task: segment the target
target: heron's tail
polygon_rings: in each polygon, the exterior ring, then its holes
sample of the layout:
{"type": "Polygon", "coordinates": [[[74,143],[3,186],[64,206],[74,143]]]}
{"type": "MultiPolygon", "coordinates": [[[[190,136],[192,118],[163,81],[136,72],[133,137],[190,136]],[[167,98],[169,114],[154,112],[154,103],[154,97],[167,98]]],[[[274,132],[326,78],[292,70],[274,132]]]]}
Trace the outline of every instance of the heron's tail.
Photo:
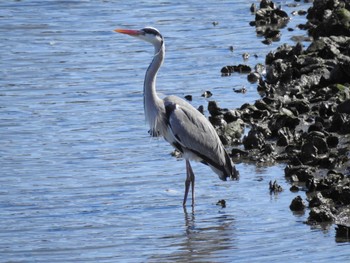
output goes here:
{"type": "Polygon", "coordinates": [[[232,161],[230,157],[226,151],[225,149],[225,163],[222,168],[223,168],[222,171],[223,173],[221,177],[219,174],[220,179],[225,180],[228,178],[232,180],[238,180],[239,176],[239,173],[232,161]]]}

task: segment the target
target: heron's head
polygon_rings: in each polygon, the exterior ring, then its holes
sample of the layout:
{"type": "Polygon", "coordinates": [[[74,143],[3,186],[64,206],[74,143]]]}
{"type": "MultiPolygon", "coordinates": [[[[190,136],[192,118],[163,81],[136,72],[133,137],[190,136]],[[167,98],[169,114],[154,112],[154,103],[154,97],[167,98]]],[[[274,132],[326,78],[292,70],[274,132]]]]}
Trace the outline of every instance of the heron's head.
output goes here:
{"type": "Polygon", "coordinates": [[[145,28],[138,30],[123,29],[119,29],[113,30],[116,32],[126,34],[135,37],[153,44],[154,46],[163,44],[163,38],[159,31],[156,29],[152,27],[145,27],[145,28]]]}

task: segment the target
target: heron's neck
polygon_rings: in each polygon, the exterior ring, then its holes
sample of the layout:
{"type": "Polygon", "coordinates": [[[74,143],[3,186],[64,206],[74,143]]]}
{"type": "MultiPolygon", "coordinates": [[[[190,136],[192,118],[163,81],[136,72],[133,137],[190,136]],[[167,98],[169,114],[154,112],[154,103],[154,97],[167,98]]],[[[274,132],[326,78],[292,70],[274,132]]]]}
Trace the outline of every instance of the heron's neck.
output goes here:
{"type": "Polygon", "coordinates": [[[157,116],[160,110],[160,107],[162,107],[161,100],[158,96],[156,90],[156,79],[158,71],[164,60],[165,48],[164,43],[158,46],[155,46],[155,53],[153,59],[146,72],[144,84],[144,107],[146,119],[149,123],[151,127],[151,131],[154,127],[155,129],[155,124],[157,116]]]}

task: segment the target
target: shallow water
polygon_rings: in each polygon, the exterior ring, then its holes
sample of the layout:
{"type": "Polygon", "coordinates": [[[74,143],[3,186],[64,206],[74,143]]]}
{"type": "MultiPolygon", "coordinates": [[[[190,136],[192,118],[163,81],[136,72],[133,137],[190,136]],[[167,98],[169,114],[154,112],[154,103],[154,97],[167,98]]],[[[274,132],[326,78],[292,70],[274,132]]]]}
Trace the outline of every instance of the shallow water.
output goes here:
{"type": "MultiPolygon", "coordinates": [[[[248,52],[258,57],[251,56],[247,63],[252,66],[263,61],[266,53],[276,48],[280,43],[264,46],[248,23],[254,18],[249,12],[251,1],[163,1],[127,1],[85,1],[1,1],[0,6],[0,167],[0,262],[266,262],[295,261],[344,262],[350,259],[348,243],[336,243],[334,226],[325,230],[313,229],[303,223],[308,215],[294,215],[289,209],[290,202],[296,194],[289,192],[289,184],[284,180],[283,164],[272,167],[238,164],[241,175],[240,181],[221,182],[205,165],[193,164],[196,175],[196,205],[193,211],[189,205],[184,211],[182,205],[185,171],[184,162],[170,156],[172,149],[162,140],[149,139],[143,115],[142,96],[143,77],[151,57],[152,47],[123,35],[116,34],[111,31],[117,27],[139,28],[148,25],[158,27],[166,38],[167,50],[166,61],[159,75],[158,90],[162,94],[193,95],[193,105],[207,107],[207,100],[215,100],[223,107],[234,108],[257,99],[256,85],[247,83],[246,75],[220,76],[220,68],[226,65],[243,63],[242,53],[248,52]],[[277,195],[270,195],[267,184],[271,180],[276,180],[286,190],[277,195]],[[214,204],[220,199],[226,199],[227,207],[222,209],[214,204]],[[244,87],[249,91],[244,94],[233,93],[231,89],[244,87]],[[214,95],[209,99],[202,98],[200,94],[209,89],[214,95]]],[[[304,17],[293,17],[288,26],[293,28],[304,21],[304,17]]],[[[288,29],[283,29],[283,42],[291,43],[288,29]]],[[[284,6],[289,1],[281,1],[281,5],[290,13],[294,9],[284,6]]],[[[305,33],[296,29],[292,34],[301,35],[305,33]]],[[[295,9],[307,9],[306,3],[295,9]]]]}

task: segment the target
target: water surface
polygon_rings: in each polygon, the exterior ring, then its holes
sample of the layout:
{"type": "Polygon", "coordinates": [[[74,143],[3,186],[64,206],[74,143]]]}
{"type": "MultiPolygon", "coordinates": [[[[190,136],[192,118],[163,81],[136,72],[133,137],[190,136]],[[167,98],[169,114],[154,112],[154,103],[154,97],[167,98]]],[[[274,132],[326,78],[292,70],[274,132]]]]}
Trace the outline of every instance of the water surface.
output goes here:
{"type": "MultiPolygon", "coordinates": [[[[207,100],[200,95],[208,89],[214,94],[212,98],[222,107],[235,108],[259,98],[255,84],[248,84],[245,75],[220,76],[221,66],[243,63],[242,55],[245,51],[255,55],[246,62],[251,66],[264,61],[264,56],[280,44],[263,45],[248,22],[254,18],[248,11],[252,1],[146,1],[29,1],[1,1],[0,6],[0,168],[0,262],[278,262],[282,260],[295,261],[344,262],[350,259],[348,243],[336,243],[334,227],[325,230],[313,229],[303,223],[308,215],[293,215],[288,207],[292,198],[298,194],[288,192],[289,184],[284,180],[283,164],[272,167],[261,167],[250,164],[237,164],[241,177],[240,181],[221,182],[211,170],[199,163],[193,166],[197,175],[196,190],[197,202],[194,210],[182,208],[185,172],[185,163],[170,156],[172,149],[162,140],[149,139],[143,115],[142,90],[144,74],[154,49],[143,42],[112,32],[117,27],[141,28],[148,24],[157,27],[166,38],[167,52],[165,63],[159,74],[158,91],[163,94],[193,95],[193,105],[207,107],[207,100]],[[267,184],[271,180],[277,180],[285,190],[278,195],[270,195],[267,184]],[[233,93],[233,88],[247,87],[248,92],[244,94],[233,93]],[[228,207],[224,208],[215,205],[219,199],[225,199],[228,207]]],[[[292,34],[305,34],[294,27],[305,19],[297,16],[287,26],[296,29],[292,34]]],[[[292,10],[305,9],[309,6],[302,3],[296,9],[286,7],[288,0],[281,3],[289,14],[292,10]]],[[[290,39],[291,33],[285,28],[282,32],[284,42],[293,43],[290,39]]]]}

